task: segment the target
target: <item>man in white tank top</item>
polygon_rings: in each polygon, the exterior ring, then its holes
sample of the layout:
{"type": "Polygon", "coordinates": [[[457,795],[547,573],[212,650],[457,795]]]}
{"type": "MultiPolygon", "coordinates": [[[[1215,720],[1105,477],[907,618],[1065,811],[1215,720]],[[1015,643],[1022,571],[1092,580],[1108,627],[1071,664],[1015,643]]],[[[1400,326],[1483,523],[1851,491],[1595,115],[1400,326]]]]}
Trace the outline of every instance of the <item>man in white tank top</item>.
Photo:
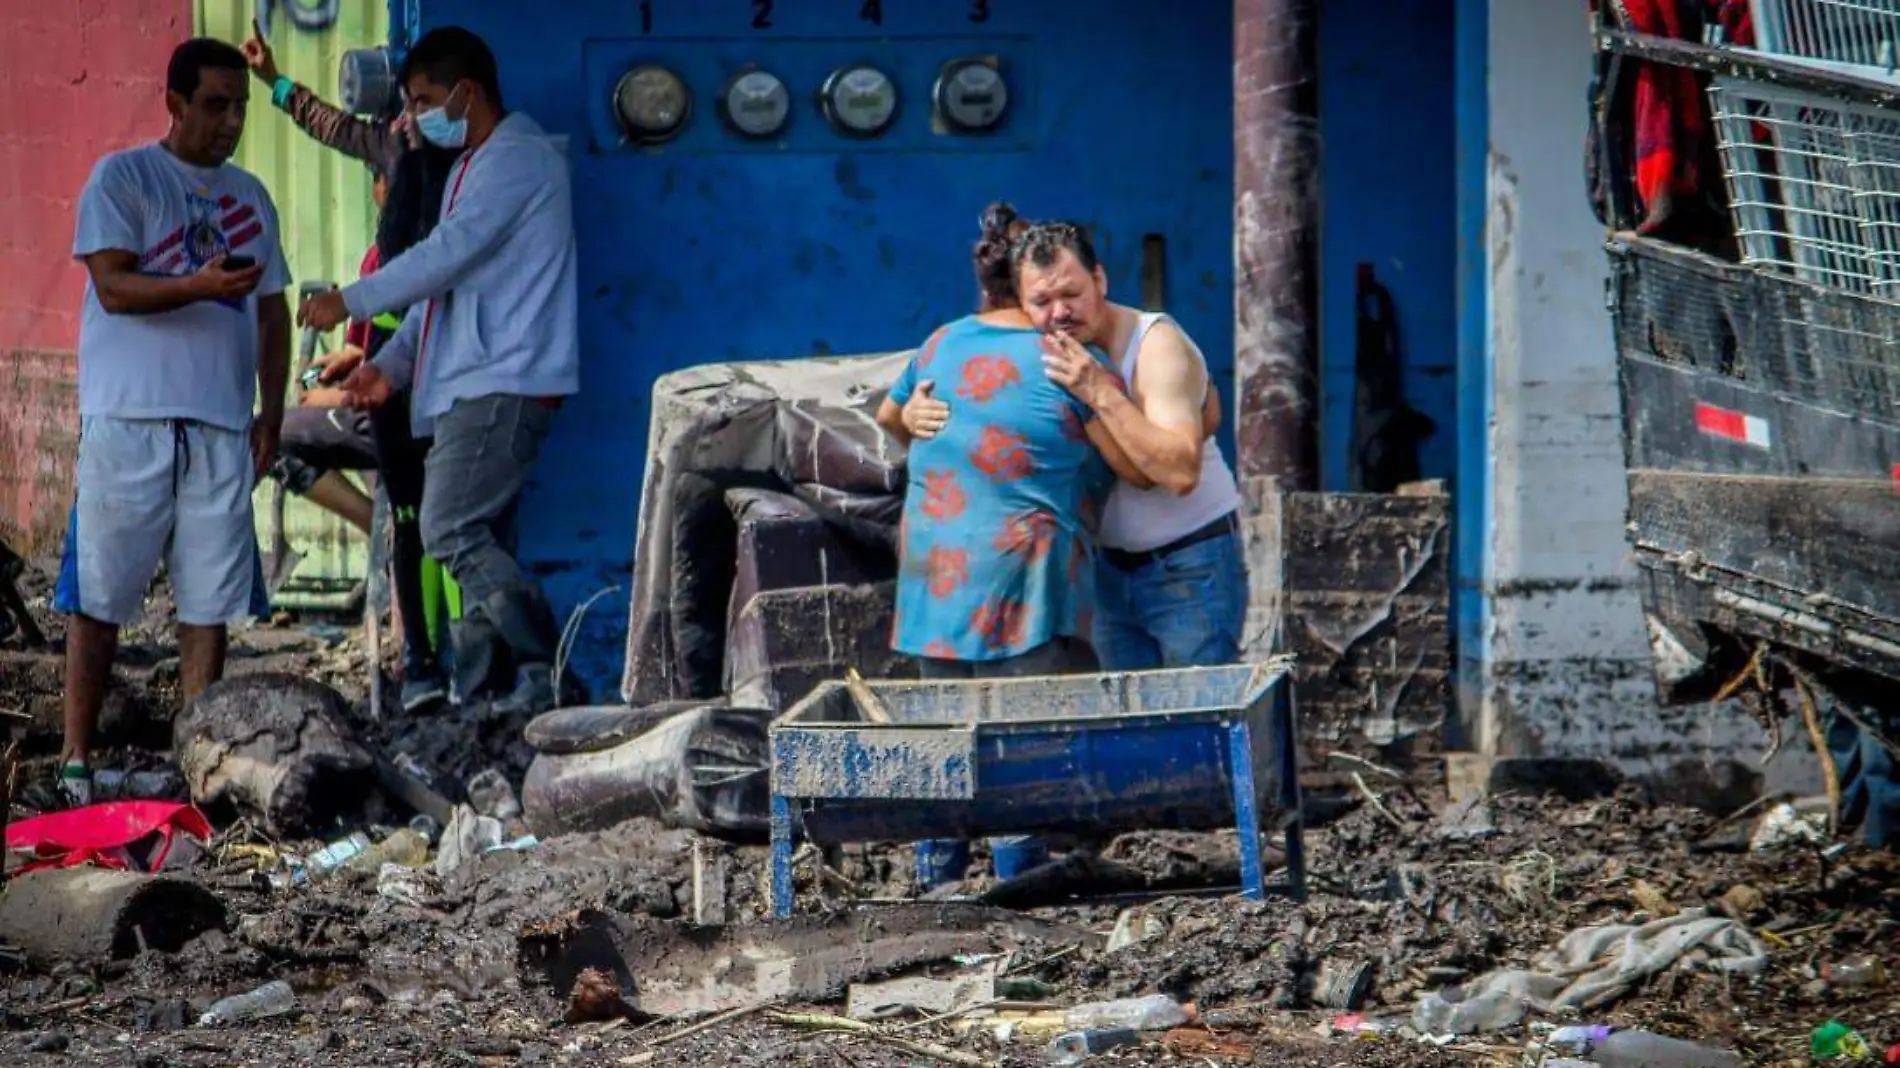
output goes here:
{"type": "MultiPolygon", "coordinates": [[[[1239,494],[1235,477],[1213,441],[1219,409],[1202,352],[1171,317],[1114,304],[1106,299],[1107,278],[1085,233],[1068,223],[1034,224],[1019,237],[1013,251],[1024,310],[1046,334],[1045,370],[1089,408],[1144,478],[1117,482],[1106,505],[1098,536],[1101,547],[1093,637],[1096,655],[1106,670],[1139,670],[1229,663],[1237,659],[1249,591],[1238,527],[1239,494]],[[1119,378],[1087,354],[1088,343],[1107,351],[1120,371],[1119,378]]],[[[920,393],[910,401],[921,408],[907,424],[940,427],[950,413],[943,403],[920,393]]]]}

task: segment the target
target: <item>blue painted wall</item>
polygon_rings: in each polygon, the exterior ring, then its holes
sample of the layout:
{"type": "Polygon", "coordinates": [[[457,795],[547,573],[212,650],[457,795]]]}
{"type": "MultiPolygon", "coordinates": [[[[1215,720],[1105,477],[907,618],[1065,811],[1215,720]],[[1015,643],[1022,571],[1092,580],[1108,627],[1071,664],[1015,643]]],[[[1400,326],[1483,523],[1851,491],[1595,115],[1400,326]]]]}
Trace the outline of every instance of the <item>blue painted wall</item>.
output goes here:
{"type": "Polygon", "coordinates": [[[1493,523],[1492,431],[1495,370],[1491,346],[1490,268],[1487,230],[1490,128],[1490,0],[1456,0],[1455,64],[1457,392],[1457,474],[1454,483],[1454,525],[1456,580],[1453,590],[1454,645],[1457,658],[1455,715],[1448,725],[1445,742],[1448,749],[1478,749],[1488,741],[1480,736],[1485,670],[1491,655],[1487,643],[1492,627],[1491,587],[1488,583],[1493,523]]]}
{"type": "Polygon", "coordinates": [[[1357,264],[1370,263],[1378,280],[1390,290],[1396,306],[1406,400],[1438,422],[1438,432],[1421,446],[1421,464],[1426,478],[1451,478],[1457,462],[1455,366],[1457,353],[1454,74],[1455,0],[1328,0],[1320,6],[1318,102],[1322,148],[1321,314],[1322,487],[1331,490],[1349,489],[1355,382],[1357,264]]]}
{"type": "MultiPolygon", "coordinates": [[[[938,323],[970,310],[974,297],[967,256],[983,204],[1003,196],[1031,216],[1069,216],[1094,227],[1115,298],[1136,304],[1143,235],[1167,238],[1168,307],[1204,346],[1219,382],[1232,383],[1232,43],[1230,4],[1100,0],[1087,10],[1015,0],[884,0],[882,26],[865,21],[863,0],[574,0],[530,5],[490,0],[392,0],[392,18],[401,28],[459,24],[483,34],[498,54],[507,103],[569,137],[581,258],[584,393],[565,407],[524,506],[522,554],[543,580],[562,617],[601,588],[627,582],[654,379],[667,371],[708,362],[897,350],[917,344],[938,323]],[[637,59],[676,68],[695,91],[693,126],[675,142],[652,150],[621,147],[605,106],[616,79],[637,59]],[[1004,130],[978,138],[932,133],[927,93],[942,61],[975,51],[1002,57],[1013,97],[1004,130]],[[830,131],[816,110],[817,83],[837,64],[872,61],[899,79],[898,125],[880,142],[854,143],[830,131]],[[781,144],[742,145],[720,128],[713,99],[725,77],[744,63],[759,63],[788,80],[796,107],[781,144]],[[769,29],[753,26],[769,6],[769,29]]],[[[613,692],[624,652],[626,590],[598,601],[576,641],[573,666],[600,694],[613,692]]]]}

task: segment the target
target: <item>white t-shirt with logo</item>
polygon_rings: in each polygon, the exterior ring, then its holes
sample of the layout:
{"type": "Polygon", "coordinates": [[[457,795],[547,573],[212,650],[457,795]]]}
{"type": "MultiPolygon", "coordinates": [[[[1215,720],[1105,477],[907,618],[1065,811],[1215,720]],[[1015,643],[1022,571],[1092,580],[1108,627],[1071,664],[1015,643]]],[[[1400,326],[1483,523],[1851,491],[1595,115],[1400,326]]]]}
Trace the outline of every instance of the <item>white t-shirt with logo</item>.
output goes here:
{"type": "Polygon", "coordinates": [[[265,267],[255,292],[240,301],[201,301],[173,311],[147,315],[108,314],[89,279],[85,294],[78,351],[80,414],[128,419],[191,419],[239,431],[248,428],[253,412],[258,351],[257,298],[283,292],[289,281],[276,209],[260,180],[230,163],[204,169],[183,163],[157,143],[108,155],[97,164],[80,197],[73,254],[77,258],[108,249],[138,253],[140,272],[168,276],[190,275],[221,254],[249,256],[265,267]]]}

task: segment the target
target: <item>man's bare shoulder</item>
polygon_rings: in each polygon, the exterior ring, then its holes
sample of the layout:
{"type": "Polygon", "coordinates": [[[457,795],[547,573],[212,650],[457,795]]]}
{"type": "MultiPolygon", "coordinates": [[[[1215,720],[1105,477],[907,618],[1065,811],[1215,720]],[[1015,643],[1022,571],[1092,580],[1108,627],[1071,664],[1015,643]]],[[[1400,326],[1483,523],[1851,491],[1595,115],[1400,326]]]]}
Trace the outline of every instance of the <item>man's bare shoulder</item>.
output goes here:
{"type": "Polygon", "coordinates": [[[1190,387],[1206,377],[1203,363],[1193,342],[1172,318],[1162,318],[1152,324],[1142,338],[1135,367],[1135,376],[1139,385],[1147,386],[1173,382],[1190,387]]]}

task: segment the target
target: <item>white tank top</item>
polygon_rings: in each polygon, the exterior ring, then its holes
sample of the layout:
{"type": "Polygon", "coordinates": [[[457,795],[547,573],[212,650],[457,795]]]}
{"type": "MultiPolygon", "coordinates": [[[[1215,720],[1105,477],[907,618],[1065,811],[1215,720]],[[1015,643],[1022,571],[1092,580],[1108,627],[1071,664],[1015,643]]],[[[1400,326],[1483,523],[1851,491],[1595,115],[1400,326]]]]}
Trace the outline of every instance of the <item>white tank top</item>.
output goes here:
{"type": "MultiPolygon", "coordinates": [[[[1201,475],[1194,490],[1182,497],[1159,485],[1144,490],[1118,480],[1111,491],[1103,515],[1098,541],[1106,547],[1139,553],[1162,547],[1203,527],[1238,508],[1240,500],[1236,479],[1211,435],[1203,447],[1201,475]]],[[[1162,313],[1142,313],[1119,363],[1120,374],[1132,390],[1139,350],[1146,333],[1159,321],[1175,322],[1162,313]]],[[[1205,357],[1183,329],[1182,334],[1195,358],[1206,368],[1205,357]]]]}

